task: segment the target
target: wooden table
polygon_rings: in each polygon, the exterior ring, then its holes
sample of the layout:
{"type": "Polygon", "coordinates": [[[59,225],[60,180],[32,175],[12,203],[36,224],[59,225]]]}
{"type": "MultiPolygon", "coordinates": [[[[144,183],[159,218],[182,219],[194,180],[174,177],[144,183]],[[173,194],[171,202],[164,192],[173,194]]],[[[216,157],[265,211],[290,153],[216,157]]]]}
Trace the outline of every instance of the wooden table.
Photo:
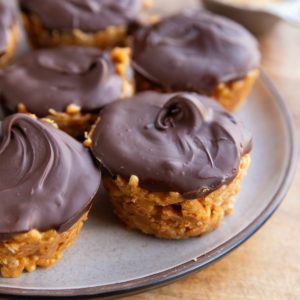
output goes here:
{"type": "MultiPolygon", "coordinates": [[[[186,300],[200,300],[204,299],[211,300],[271,300],[300,299],[300,168],[298,167],[296,177],[289,193],[281,206],[275,214],[262,229],[238,249],[220,261],[204,270],[164,287],[123,299],[140,300],[160,299],[167,300],[175,299],[186,300]]],[[[282,23],[269,35],[260,39],[263,56],[263,66],[278,87],[286,101],[295,120],[296,128],[300,128],[300,28],[295,28],[282,23]]],[[[188,0],[165,0],[161,2],[165,10],[176,10],[184,4],[194,6],[196,1],[188,0]]],[[[300,129],[297,133],[297,137],[300,138],[300,129]]]]}

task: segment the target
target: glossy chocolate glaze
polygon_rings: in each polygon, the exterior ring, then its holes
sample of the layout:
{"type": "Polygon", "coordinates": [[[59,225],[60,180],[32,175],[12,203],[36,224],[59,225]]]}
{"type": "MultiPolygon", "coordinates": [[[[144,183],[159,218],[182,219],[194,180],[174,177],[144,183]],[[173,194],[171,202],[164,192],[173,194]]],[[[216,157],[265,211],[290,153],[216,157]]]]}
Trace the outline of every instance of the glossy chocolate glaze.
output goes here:
{"type": "Polygon", "coordinates": [[[190,10],[164,19],[159,23],[152,26],[142,28],[135,33],[133,41],[133,55],[134,67],[138,73],[151,82],[160,85],[164,90],[175,91],[194,91],[206,94],[210,94],[219,83],[225,83],[242,78],[251,70],[259,67],[260,56],[255,38],[244,28],[230,20],[223,17],[200,11],[196,11],[190,10]]]}
{"type": "Polygon", "coordinates": [[[0,124],[0,233],[0,239],[4,239],[10,234],[26,232],[32,229],[44,230],[55,229],[61,232],[66,230],[74,224],[90,206],[93,197],[97,191],[100,183],[100,173],[95,166],[88,150],[83,147],[80,143],[63,132],[57,129],[51,124],[36,120],[26,114],[14,114],[4,119],[0,124]]]}
{"type": "Polygon", "coordinates": [[[75,29],[79,29],[85,32],[95,32],[103,30],[110,26],[126,26],[138,19],[143,7],[143,0],[59,0],[20,0],[21,9],[26,13],[32,14],[37,16],[42,24],[46,29],[52,30],[69,31],[75,29]]]}
{"type": "Polygon", "coordinates": [[[80,47],[63,47],[61,48],[40,50],[30,53],[19,61],[3,70],[0,74],[0,99],[5,109],[10,113],[16,112],[19,103],[22,102],[26,107],[28,111],[42,117],[47,115],[50,108],[60,112],[64,111],[68,105],[74,104],[82,108],[83,112],[92,112],[100,109],[117,98],[121,97],[122,91],[122,78],[117,74],[109,53],[103,52],[97,49],[80,47]]]}
{"type": "Polygon", "coordinates": [[[99,121],[92,135],[92,152],[99,161],[105,174],[113,177],[118,175],[128,180],[131,175],[136,175],[140,181],[140,186],[154,192],[180,192],[184,198],[191,199],[204,196],[217,189],[222,185],[231,182],[238,173],[241,156],[249,152],[252,146],[251,136],[233,116],[228,113],[220,106],[209,98],[192,93],[160,94],[153,92],[147,92],[136,95],[135,97],[116,102],[106,108],[101,112],[99,121]]]}
{"type": "Polygon", "coordinates": [[[1,1],[0,3],[0,56],[4,54],[5,54],[6,50],[9,32],[12,26],[14,25],[15,21],[15,17],[13,13],[10,8],[5,6],[1,1]]]}

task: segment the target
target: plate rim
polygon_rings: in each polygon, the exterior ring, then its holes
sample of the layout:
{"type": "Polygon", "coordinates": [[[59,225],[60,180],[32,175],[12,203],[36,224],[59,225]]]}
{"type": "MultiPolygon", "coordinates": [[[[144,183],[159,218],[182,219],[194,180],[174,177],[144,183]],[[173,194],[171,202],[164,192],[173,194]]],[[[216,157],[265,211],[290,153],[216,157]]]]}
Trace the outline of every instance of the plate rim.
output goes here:
{"type": "Polygon", "coordinates": [[[272,95],[281,112],[288,136],[287,137],[289,148],[289,158],[285,167],[284,176],[268,205],[250,224],[237,234],[222,244],[203,255],[174,267],[164,271],[151,275],[123,282],[100,286],[54,290],[55,289],[41,289],[41,290],[10,287],[0,287],[0,295],[9,296],[45,297],[49,298],[53,297],[70,298],[82,297],[91,298],[99,297],[103,298],[129,295],[167,284],[189,275],[206,267],[220,259],[241,245],[253,235],[272,216],[284,199],[293,181],[297,165],[297,148],[294,123],[288,108],[283,98],[276,87],[263,69],[261,67],[259,80],[263,81],[263,84],[272,95]]]}

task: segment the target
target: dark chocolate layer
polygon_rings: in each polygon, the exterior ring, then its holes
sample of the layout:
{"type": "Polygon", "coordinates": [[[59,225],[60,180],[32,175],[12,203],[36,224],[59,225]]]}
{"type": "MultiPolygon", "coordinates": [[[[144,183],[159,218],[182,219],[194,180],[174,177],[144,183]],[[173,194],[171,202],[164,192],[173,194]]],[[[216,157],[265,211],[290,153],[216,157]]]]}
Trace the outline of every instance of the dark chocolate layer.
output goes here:
{"type": "Polygon", "coordinates": [[[0,75],[0,98],[5,109],[10,113],[16,112],[17,107],[20,102],[24,103],[28,111],[41,117],[47,115],[50,108],[60,112],[64,111],[68,105],[73,104],[80,106],[84,112],[91,112],[100,109],[117,98],[121,97],[122,91],[122,78],[117,74],[109,53],[104,53],[97,49],[92,48],[74,47],[61,47],[63,48],[49,49],[36,51],[29,54],[13,65],[6,68],[0,75]]]}
{"type": "Polygon", "coordinates": [[[126,26],[133,22],[137,21],[143,8],[143,0],[60,0],[20,0],[21,9],[26,13],[32,14],[37,16],[42,24],[45,28],[51,30],[70,31],[74,29],[79,29],[85,32],[95,32],[103,30],[110,26],[126,26]]]}
{"type": "Polygon", "coordinates": [[[116,102],[105,108],[100,115],[100,120],[92,135],[92,152],[99,161],[104,171],[112,176],[119,175],[128,180],[132,174],[138,176],[141,186],[151,191],[158,192],[178,192],[188,199],[204,196],[217,189],[223,184],[231,182],[238,173],[241,156],[251,151],[252,142],[250,134],[228,113],[220,106],[210,99],[193,93],[163,94],[152,92],[144,92],[132,98],[116,102]]]}
{"type": "Polygon", "coordinates": [[[32,229],[43,231],[54,229],[64,231],[73,225],[90,206],[92,198],[97,191],[100,183],[100,174],[94,164],[89,152],[78,142],[52,125],[35,119],[25,114],[14,114],[4,119],[0,124],[0,227],[0,240],[10,234],[28,231],[32,229]]]}
{"type": "Polygon", "coordinates": [[[1,2],[0,3],[0,56],[4,54],[6,51],[7,43],[10,30],[15,22],[15,17],[11,9],[5,5],[1,2]]]}
{"type": "Polygon", "coordinates": [[[253,36],[244,28],[230,20],[223,17],[200,11],[187,11],[177,15],[171,16],[150,27],[142,28],[136,32],[133,42],[133,55],[134,67],[138,73],[148,80],[161,86],[166,90],[175,91],[193,91],[208,94],[220,83],[225,83],[242,78],[251,70],[259,67],[260,55],[258,49],[257,43],[253,36]]]}

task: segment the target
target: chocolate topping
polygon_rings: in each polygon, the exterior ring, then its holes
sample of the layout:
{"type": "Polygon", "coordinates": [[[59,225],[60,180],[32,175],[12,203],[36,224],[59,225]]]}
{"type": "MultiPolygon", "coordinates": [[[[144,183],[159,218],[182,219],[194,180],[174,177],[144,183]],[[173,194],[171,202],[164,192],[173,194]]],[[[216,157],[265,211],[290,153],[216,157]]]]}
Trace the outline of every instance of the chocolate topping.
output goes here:
{"type": "Polygon", "coordinates": [[[9,31],[15,22],[15,17],[12,11],[1,2],[0,3],[0,56],[4,54],[6,51],[7,43],[9,32],[9,31]]]}
{"type": "Polygon", "coordinates": [[[143,0],[59,0],[21,0],[20,2],[22,10],[26,13],[33,14],[37,16],[45,28],[52,30],[69,31],[75,29],[79,29],[85,32],[96,32],[105,29],[110,26],[126,26],[135,21],[139,18],[139,15],[143,8],[143,0]]]}
{"type": "Polygon", "coordinates": [[[133,55],[134,67],[138,73],[147,79],[161,86],[166,90],[179,91],[196,91],[201,93],[208,94],[220,83],[225,83],[242,78],[251,70],[257,68],[259,64],[260,57],[256,41],[252,35],[241,26],[226,18],[199,11],[187,11],[180,14],[169,17],[156,24],[151,27],[142,28],[135,33],[133,43],[133,55]]]}
{"type": "Polygon", "coordinates": [[[5,109],[9,112],[16,112],[19,103],[24,103],[28,111],[41,117],[47,115],[50,108],[60,112],[64,111],[68,105],[73,104],[80,106],[83,111],[91,112],[99,109],[118,98],[121,97],[122,89],[122,80],[116,72],[109,53],[102,53],[99,49],[78,47],[64,47],[62,48],[41,50],[30,53],[18,62],[6,68],[0,76],[0,98],[5,109]]]}
{"type": "Polygon", "coordinates": [[[100,161],[103,171],[113,177],[118,175],[128,180],[131,175],[136,175],[140,181],[140,186],[154,192],[178,192],[188,199],[204,196],[215,190],[224,184],[231,182],[238,173],[241,156],[249,152],[252,144],[251,137],[239,122],[216,103],[208,98],[193,93],[161,94],[153,92],[145,92],[106,107],[100,114],[100,120],[92,135],[92,151],[96,158],[100,161]]]}
{"type": "Polygon", "coordinates": [[[73,225],[90,206],[92,198],[97,191],[100,183],[100,174],[97,170],[89,153],[80,143],[52,125],[35,119],[25,114],[14,114],[4,119],[0,124],[0,239],[10,234],[25,232],[35,228],[41,231],[52,229],[64,231],[73,225]]]}

